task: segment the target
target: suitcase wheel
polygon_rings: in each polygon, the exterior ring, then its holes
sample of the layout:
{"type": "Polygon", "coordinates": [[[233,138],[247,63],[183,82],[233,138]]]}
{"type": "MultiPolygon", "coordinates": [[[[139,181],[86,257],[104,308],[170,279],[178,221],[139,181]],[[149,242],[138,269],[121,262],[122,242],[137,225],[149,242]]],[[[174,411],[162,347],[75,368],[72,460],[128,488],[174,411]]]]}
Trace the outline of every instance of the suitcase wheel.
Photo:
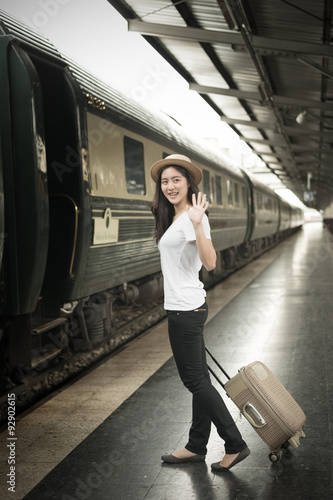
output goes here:
{"type": "Polygon", "coordinates": [[[279,453],[273,452],[272,451],[269,455],[269,457],[270,461],[274,463],[278,462],[280,458],[278,454],[279,453]]]}

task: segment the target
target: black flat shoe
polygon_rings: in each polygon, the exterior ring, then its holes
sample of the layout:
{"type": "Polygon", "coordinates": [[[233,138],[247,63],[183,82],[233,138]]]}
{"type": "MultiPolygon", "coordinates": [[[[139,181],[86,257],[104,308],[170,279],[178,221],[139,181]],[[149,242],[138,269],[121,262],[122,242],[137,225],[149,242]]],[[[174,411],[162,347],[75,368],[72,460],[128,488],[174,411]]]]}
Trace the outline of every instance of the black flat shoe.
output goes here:
{"type": "Polygon", "coordinates": [[[230,470],[231,468],[242,461],[250,455],[250,451],[248,448],[244,448],[246,449],[242,450],[228,467],[224,467],[220,465],[220,462],[215,463],[211,464],[211,467],[212,471],[219,472],[230,470]]]}
{"type": "Polygon", "coordinates": [[[188,462],[190,463],[201,462],[205,461],[205,455],[199,455],[197,454],[192,456],[181,458],[176,457],[171,454],[167,454],[169,455],[163,455],[161,458],[164,462],[169,463],[183,463],[188,462]]]}

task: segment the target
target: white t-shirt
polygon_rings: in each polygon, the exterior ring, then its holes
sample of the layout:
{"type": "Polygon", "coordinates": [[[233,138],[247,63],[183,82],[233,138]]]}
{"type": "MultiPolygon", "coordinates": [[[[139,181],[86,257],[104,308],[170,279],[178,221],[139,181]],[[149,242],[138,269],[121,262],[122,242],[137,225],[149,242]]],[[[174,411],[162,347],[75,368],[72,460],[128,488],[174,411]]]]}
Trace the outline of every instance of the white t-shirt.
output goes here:
{"type": "MultiPolygon", "coordinates": [[[[177,310],[188,311],[199,307],[205,302],[206,292],[203,287],[203,283],[199,279],[199,272],[202,266],[195,241],[196,237],[193,225],[186,211],[174,221],[161,238],[158,244],[161,257],[161,265],[164,281],[164,308],[167,310],[177,310]]],[[[204,214],[202,221],[203,228],[206,238],[211,239],[208,217],[204,214]]]]}

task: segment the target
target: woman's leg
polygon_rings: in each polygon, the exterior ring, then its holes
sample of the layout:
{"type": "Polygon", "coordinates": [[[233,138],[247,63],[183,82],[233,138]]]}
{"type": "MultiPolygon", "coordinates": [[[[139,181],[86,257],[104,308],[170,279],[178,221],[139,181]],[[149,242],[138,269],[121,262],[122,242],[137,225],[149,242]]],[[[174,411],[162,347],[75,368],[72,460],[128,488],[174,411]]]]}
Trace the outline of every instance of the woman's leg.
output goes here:
{"type": "Polygon", "coordinates": [[[192,397],[192,422],[189,433],[189,438],[188,442],[185,447],[188,451],[202,455],[206,455],[207,451],[207,445],[210,434],[211,428],[211,420],[202,406],[200,402],[194,394],[192,397]]]}
{"type": "Polygon", "coordinates": [[[169,334],[171,346],[180,376],[184,384],[193,393],[193,422],[191,427],[189,441],[185,448],[194,453],[205,454],[210,431],[209,421],[213,422],[220,436],[225,442],[226,453],[235,454],[246,448],[246,444],[243,440],[220,394],[211,383],[209,376],[206,359],[203,335],[203,327],[208,315],[206,305],[195,311],[177,312],[168,313],[169,334]]]}

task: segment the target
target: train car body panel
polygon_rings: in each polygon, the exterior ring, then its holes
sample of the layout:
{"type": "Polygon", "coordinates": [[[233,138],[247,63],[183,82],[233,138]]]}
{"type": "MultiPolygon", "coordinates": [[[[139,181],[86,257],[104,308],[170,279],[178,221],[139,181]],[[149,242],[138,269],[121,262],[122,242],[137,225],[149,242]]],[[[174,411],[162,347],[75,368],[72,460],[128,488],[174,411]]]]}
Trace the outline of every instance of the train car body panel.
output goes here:
{"type": "Polygon", "coordinates": [[[154,223],[151,213],[149,203],[137,200],[130,203],[127,199],[109,198],[93,198],[92,203],[92,243],[89,248],[88,256],[85,271],[82,275],[79,292],[81,296],[85,296],[135,280],[142,277],[142,270],[148,275],[160,271],[160,262],[158,248],[153,238],[154,234],[154,223]]]}

